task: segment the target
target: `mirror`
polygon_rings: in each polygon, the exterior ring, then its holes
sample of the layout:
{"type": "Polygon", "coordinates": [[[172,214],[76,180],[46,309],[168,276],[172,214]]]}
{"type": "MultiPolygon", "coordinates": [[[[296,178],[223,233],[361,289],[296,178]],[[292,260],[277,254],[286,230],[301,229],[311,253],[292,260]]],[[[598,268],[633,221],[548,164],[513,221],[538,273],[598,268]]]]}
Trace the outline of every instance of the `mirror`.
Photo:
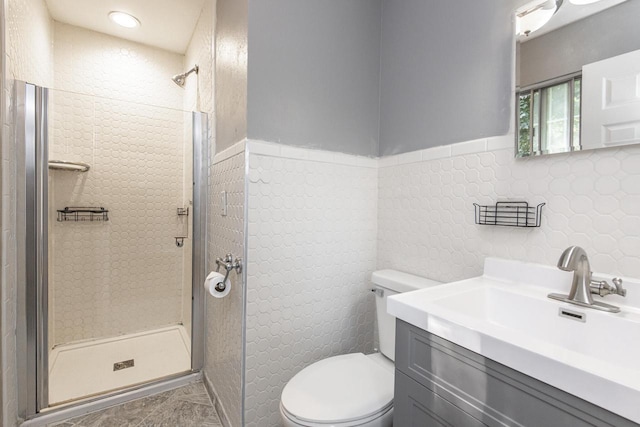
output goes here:
{"type": "Polygon", "coordinates": [[[516,157],[521,157],[609,147],[640,143],[640,24],[640,0],[603,0],[581,5],[586,0],[537,0],[519,9],[515,16],[523,23],[522,12],[546,8],[550,2],[557,9],[545,25],[529,33],[520,24],[519,29],[523,34],[516,36],[516,157]]]}

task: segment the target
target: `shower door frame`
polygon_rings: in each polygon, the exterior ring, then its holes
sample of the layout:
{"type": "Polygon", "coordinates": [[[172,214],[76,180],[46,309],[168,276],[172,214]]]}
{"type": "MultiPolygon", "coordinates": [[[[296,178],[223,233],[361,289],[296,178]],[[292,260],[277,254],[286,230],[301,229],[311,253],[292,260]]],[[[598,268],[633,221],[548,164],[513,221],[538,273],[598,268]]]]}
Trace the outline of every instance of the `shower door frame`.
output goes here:
{"type": "Polygon", "coordinates": [[[18,304],[17,335],[17,372],[19,381],[18,394],[19,415],[26,417],[48,406],[48,353],[47,348],[48,332],[46,324],[48,316],[47,294],[48,252],[48,220],[48,175],[47,152],[48,144],[46,107],[48,100],[48,89],[19,81],[15,81],[14,86],[15,113],[16,169],[16,217],[17,233],[16,237],[17,257],[17,300],[18,304]],[[43,168],[43,164],[47,164],[47,168],[43,168]]]}
{"type": "MultiPolygon", "coordinates": [[[[19,416],[25,419],[38,418],[41,410],[49,408],[48,393],[48,320],[48,117],[48,89],[25,82],[15,80],[14,85],[14,122],[16,149],[16,192],[17,258],[18,262],[17,279],[17,346],[18,400],[19,416]]],[[[88,405],[99,406],[110,406],[115,399],[123,399],[124,395],[141,397],[139,392],[158,392],[164,383],[174,383],[181,378],[201,371],[204,363],[204,290],[201,284],[204,280],[207,257],[207,214],[209,142],[209,129],[207,113],[192,112],[192,133],[193,161],[192,188],[193,211],[192,236],[192,304],[191,339],[191,371],[176,374],[78,401],[47,410],[47,414],[74,412],[74,407],[82,410],[88,405]]]]}
{"type": "Polygon", "coordinates": [[[192,142],[193,150],[192,195],[193,199],[192,250],[192,311],[191,334],[191,350],[192,372],[201,371],[204,365],[204,339],[205,335],[204,328],[205,293],[202,285],[205,281],[208,258],[207,247],[208,188],[209,166],[209,140],[210,128],[207,114],[203,112],[192,112],[192,142]]]}

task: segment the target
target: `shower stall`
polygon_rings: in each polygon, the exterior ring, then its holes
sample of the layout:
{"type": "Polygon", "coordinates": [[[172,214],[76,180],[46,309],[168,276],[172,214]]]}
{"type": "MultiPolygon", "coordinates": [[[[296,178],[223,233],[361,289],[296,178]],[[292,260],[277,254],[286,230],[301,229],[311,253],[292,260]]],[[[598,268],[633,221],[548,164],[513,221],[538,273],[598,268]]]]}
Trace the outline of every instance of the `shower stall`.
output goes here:
{"type": "Polygon", "coordinates": [[[19,295],[20,317],[27,320],[18,324],[19,354],[28,355],[19,361],[20,383],[25,384],[20,399],[28,417],[51,408],[88,401],[200,370],[203,363],[203,282],[205,247],[208,124],[206,114],[43,87],[16,81],[15,88],[18,159],[19,212],[27,212],[19,221],[21,266],[20,278],[26,285],[19,295]]]}

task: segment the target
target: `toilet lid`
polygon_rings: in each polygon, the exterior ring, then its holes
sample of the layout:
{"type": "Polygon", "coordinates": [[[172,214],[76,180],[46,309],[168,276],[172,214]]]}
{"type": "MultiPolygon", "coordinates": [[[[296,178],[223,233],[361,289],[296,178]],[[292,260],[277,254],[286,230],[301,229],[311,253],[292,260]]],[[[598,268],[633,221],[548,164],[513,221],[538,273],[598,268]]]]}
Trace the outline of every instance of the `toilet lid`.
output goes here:
{"type": "Polygon", "coordinates": [[[284,409],[293,416],[301,420],[318,423],[343,422],[356,420],[373,415],[389,408],[393,404],[394,372],[386,369],[360,352],[325,359],[308,366],[293,377],[284,388],[281,402],[284,409]]]}

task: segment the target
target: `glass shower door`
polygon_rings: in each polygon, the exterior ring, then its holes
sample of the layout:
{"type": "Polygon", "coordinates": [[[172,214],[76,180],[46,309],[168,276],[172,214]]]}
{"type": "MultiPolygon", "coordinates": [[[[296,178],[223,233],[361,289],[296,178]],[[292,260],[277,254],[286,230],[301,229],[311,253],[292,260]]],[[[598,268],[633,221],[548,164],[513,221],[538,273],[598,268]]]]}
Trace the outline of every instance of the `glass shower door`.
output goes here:
{"type": "Polygon", "coordinates": [[[49,259],[48,302],[49,403],[55,405],[191,370],[191,240],[192,186],[191,113],[167,108],[55,90],[49,90],[49,259]],[[68,169],[78,163],[83,169],[68,169]]]}
{"type": "MultiPolygon", "coordinates": [[[[48,90],[25,84],[24,90],[43,94],[29,125],[35,126],[32,148],[25,148],[25,157],[34,159],[32,179],[40,183],[25,200],[41,212],[25,225],[39,240],[27,245],[26,254],[39,261],[27,269],[26,303],[28,359],[23,364],[30,385],[28,395],[38,397],[31,414],[45,408],[89,398],[199,369],[202,362],[200,339],[192,350],[193,334],[202,334],[200,318],[202,299],[201,286],[193,285],[202,281],[204,197],[206,189],[206,118],[204,114],[56,90],[48,90]],[[31,366],[37,378],[31,378],[31,366]]],[[[27,105],[25,115],[33,113],[27,105]]]]}
{"type": "Polygon", "coordinates": [[[55,90],[49,90],[49,236],[48,307],[49,403],[55,405],[142,383],[191,370],[191,277],[192,149],[191,113],[172,109],[55,90]],[[74,164],[83,169],[71,169],[74,164]]]}

